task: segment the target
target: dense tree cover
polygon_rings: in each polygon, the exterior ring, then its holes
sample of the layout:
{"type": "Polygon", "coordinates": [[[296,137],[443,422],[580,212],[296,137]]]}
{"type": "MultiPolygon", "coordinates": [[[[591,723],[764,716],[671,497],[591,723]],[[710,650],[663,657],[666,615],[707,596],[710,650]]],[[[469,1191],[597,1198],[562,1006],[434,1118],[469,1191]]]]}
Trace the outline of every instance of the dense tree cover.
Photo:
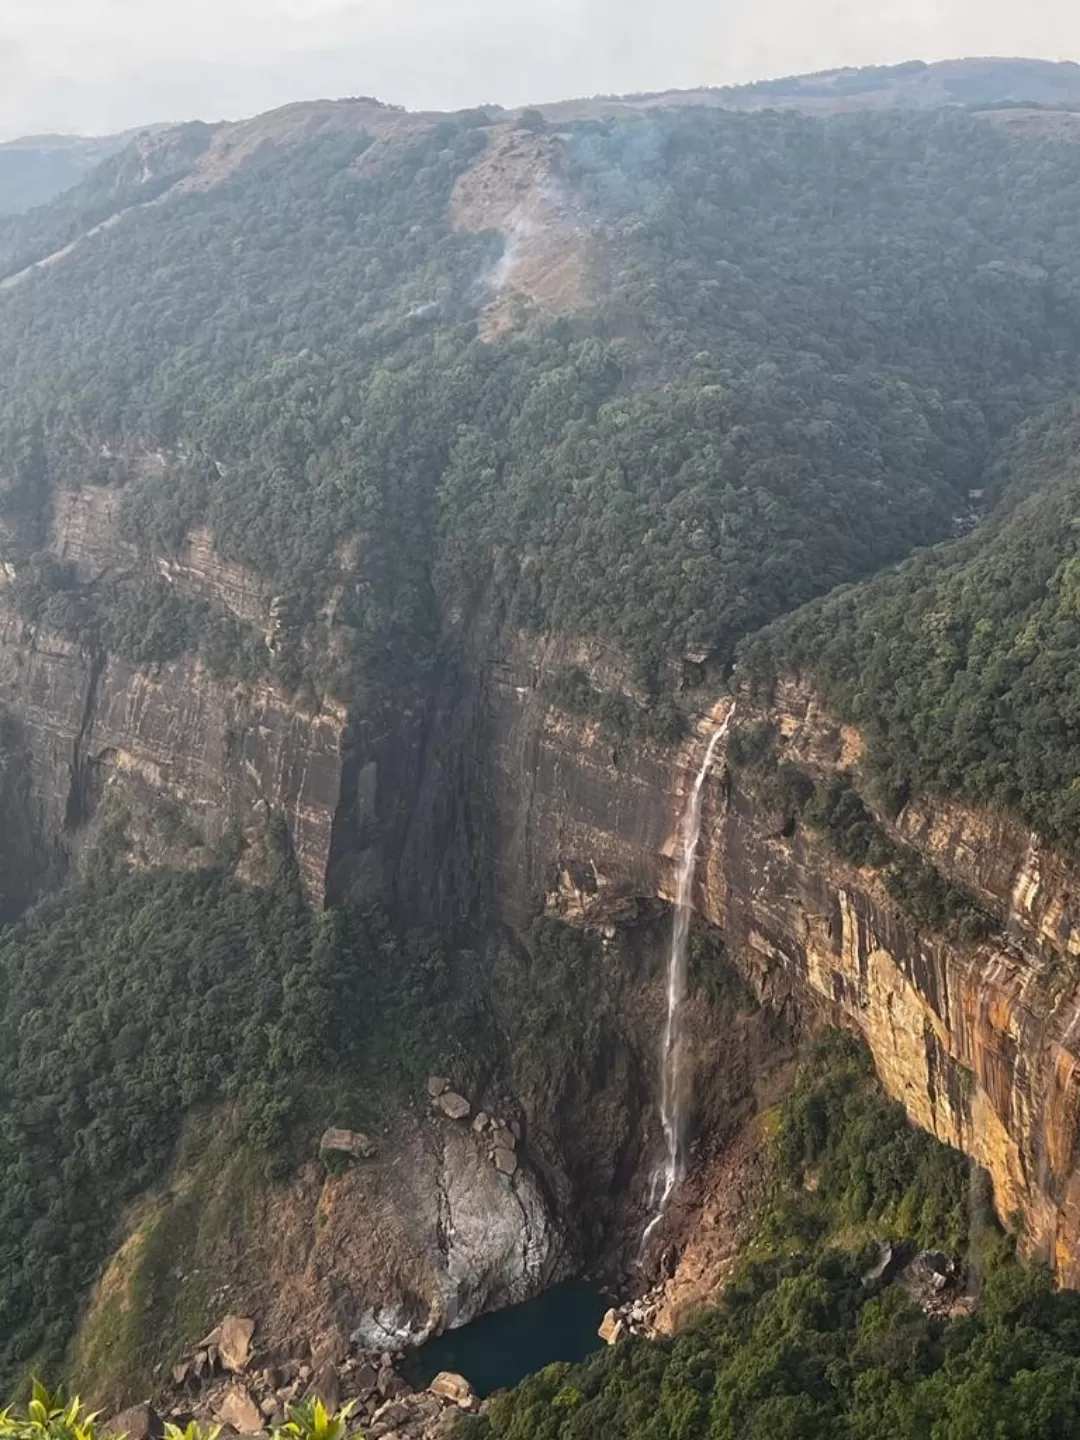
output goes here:
{"type": "MultiPolygon", "coordinates": [[[[1080,187],[1069,145],[1007,139],[986,122],[959,115],[809,117],[696,111],[569,127],[564,185],[598,230],[594,308],[487,342],[477,339],[475,316],[490,297],[501,240],[452,230],[448,202],[455,182],[487,142],[486,116],[420,123],[392,143],[344,133],[259,152],[211,189],[167,194],[79,246],[66,260],[0,296],[0,442],[7,517],[21,522],[25,557],[41,544],[50,487],[90,477],[128,483],[127,534],[147,547],[172,548],[195,521],[208,521],[225,553],[258,568],[297,616],[297,637],[274,660],[286,680],[308,673],[346,695],[360,670],[414,671],[433,659],[443,618],[485,600],[524,625],[604,633],[655,680],[670,655],[696,647],[726,658],[741,635],[833,586],[868,573],[947,533],[998,434],[1075,383],[1080,293],[1080,187]],[[165,473],[140,471],[139,453],[164,451],[165,473]]],[[[60,199],[51,226],[60,237],[97,212],[91,184],[73,220],[60,199]]],[[[118,178],[93,182],[114,204],[118,178]]]]}
{"type": "Polygon", "coordinates": [[[1075,233],[1078,193],[1068,147],[1023,151],[972,119],[737,117],[689,111],[646,122],[582,126],[573,133],[571,178],[586,202],[614,226],[615,278],[605,315],[624,377],[617,393],[562,434],[552,397],[576,382],[563,369],[547,378],[542,426],[533,402],[511,422],[510,448],[481,435],[456,460],[444,485],[444,517],[475,566],[475,535],[490,535],[500,564],[513,574],[518,611],[529,623],[601,630],[648,667],[687,645],[726,655],[738,636],[853,573],[873,571],[931,537],[944,535],[978,477],[992,441],[1035,404],[1075,380],[1078,290],[1068,234],[1075,233]],[[642,368],[665,383],[642,385],[642,368]]]}
{"type": "Polygon", "coordinates": [[[555,674],[548,685],[548,693],[553,704],[566,713],[599,720],[610,735],[617,738],[654,739],[669,743],[678,742],[686,732],[686,717],[667,696],[651,697],[645,705],[621,692],[597,689],[582,669],[574,667],[555,674]]]}
{"type": "Polygon", "coordinates": [[[253,678],[273,665],[265,638],[214,600],[182,594],[160,577],[148,575],[124,576],[92,582],[80,582],[73,565],[55,560],[49,551],[37,552],[20,570],[10,590],[21,615],[79,643],[89,652],[107,650],[140,665],[167,661],[188,652],[200,652],[214,675],[253,678]]]}
{"type": "Polygon", "coordinates": [[[801,823],[822,834],[833,851],[850,864],[880,871],[889,896],[922,928],[937,931],[959,941],[979,941],[996,929],[998,920],[975,894],[959,883],[949,880],[914,847],[899,841],[869,809],[851,772],[843,771],[815,778],[797,765],[778,759],[776,728],[767,724],[734,735],[727,754],[731,763],[742,770],[744,782],[762,814],[775,816],[778,830],[789,837],[801,823]]]}
{"type": "Polygon", "coordinates": [[[673,1340],[624,1342],[578,1367],[555,1365],[490,1401],[487,1414],[458,1421],[458,1440],[824,1440],[1049,1440],[1072,1435],[1080,1421],[1080,1296],[1053,1292],[1045,1267],[1020,1268],[987,1215],[984,1188],[960,1157],[907,1126],[898,1108],[867,1082],[866,1061],[852,1041],[836,1041],[815,1058],[782,1108],[774,1144],[775,1191],[749,1256],[741,1263],[720,1304],[673,1340]],[[946,1320],[926,1315],[898,1286],[863,1281],[875,1249],[863,1242],[880,1234],[965,1253],[982,1278],[978,1313],[946,1320]]]}
{"type": "Polygon", "coordinates": [[[434,1065],[461,1062],[462,1037],[479,1035],[476,958],[450,954],[427,936],[396,938],[379,918],[331,912],[316,920],[303,904],[290,864],[283,858],[277,883],[262,892],[242,887],[221,870],[128,875],[105,861],[72,889],[40,905],[0,937],[0,1204],[0,1388],[6,1388],[28,1362],[58,1367],[78,1304],[105,1258],[122,1205],[157,1182],[174,1149],[184,1116],[215,1101],[238,1105],[249,1137],[272,1175],[285,1174],[327,1123],[374,1124],[387,1098],[418,1087],[434,1065]]]}
{"type": "Polygon", "coordinates": [[[1080,640],[1080,475],[1076,463],[1080,410],[1062,406],[1021,437],[999,479],[1004,495],[1000,513],[966,540],[921,555],[863,588],[846,588],[750,640],[743,661],[750,681],[767,686],[780,668],[812,673],[837,712],[859,725],[869,743],[868,776],[885,803],[895,810],[920,789],[938,790],[1017,811],[1045,837],[1080,855],[1080,696],[1075,658],[1080,640]]]}
{"type": "MultiPolygon", "coordinates": [[[[53,183],[52,193],[23,214],[14,213],[0,220],[0,278],[13,274],[54,253],[92,229],[132,206],[148,204],[189,172],[196,159],[207,149],[214,131],[211,126],[197,122],[173,127],[160,143],[137,142],[118,150],[93,168],[78,185],[53,183]]],[[[21,152],[0,152],[0,158],[10,167],[13,156],[21,152]]],[[[62,151],[53,158],[53,166],[60,167],[62,151]]],[[[23,206],[10,206],[16,212],[23,206]]]]}

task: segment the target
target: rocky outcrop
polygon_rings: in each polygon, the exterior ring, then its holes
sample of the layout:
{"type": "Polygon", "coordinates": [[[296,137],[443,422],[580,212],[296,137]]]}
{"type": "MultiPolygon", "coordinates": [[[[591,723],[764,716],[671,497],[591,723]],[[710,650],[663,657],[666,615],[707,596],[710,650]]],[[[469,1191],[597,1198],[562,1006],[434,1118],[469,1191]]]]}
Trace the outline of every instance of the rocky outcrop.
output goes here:
{"type": "Polygon", "coordinates": [[[32,762],[35,792],[47,834],[72,838],[91,820],[103,798],[126,813],[134,860],[145,865],[178,860],[174,805],[185,822],[186,849],[204,853],[232,829],[260,832],[273,815],[285,819],[305,890],[316,904],[323,899],[334,817],[340,797],[348,724],[343,708],[329,703],[314,713],[302,708],[269,681],[242,684],[213,678],[197,658],[189,655],[150,669],[107,655],[89,653],[62,637],[28,625],[0,599],[0,704],[18,717],[32,762]]]}
{"type": "Polygon", "coordinates": [[[377,1146],[367,1135],[345,1129],[331,1128],[324,1132],[319,1145],[320,1156],[324,1158],[328,1155],[344,1157],[355,1160],[369,1160],[377,1154],[377,1146]]]}
{"type": "Polygon", "coordinates": [[[485,1142],[466,1124],[433,1118],[422,1123],[405,1123],[398,1139],[381,1143],[377,1157],[321,1182],[310,1174],[275,1205],[273,1270],[262,1325],[272,1342],[283,1343],[296,1334],[308,1334],[316,1314],[359,1350],[394,1350],[493,1309],[527,1300],[567,1273],[570,1261],[560,1226],[531,1168],[523,1166],[507,1177],[491,1163],[485,1142]]]}
{"type": "Polygon", "coordinates": [[[562,176],[570,161],[564,138],[509,125],[491,126],[484,154],[458,179],[451,201],[451,219],[456,230],[501,232],[504,250],[485,280],[492,297],[480,318],[480,336],[494,340],[520,323],[524,309],[550,315],[582,309],[598,300],[601,286],[590,260],[595,224],[562,176]]]}

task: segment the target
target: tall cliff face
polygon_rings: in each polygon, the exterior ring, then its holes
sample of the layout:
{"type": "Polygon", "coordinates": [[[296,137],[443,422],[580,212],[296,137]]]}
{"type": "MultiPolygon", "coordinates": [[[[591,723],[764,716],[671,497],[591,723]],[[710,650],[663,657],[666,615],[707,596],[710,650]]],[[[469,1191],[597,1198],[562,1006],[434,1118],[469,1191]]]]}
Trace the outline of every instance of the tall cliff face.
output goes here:
{"type": "MultiPolygon", "coordinates": [[[[895,838],[911,845],[946,878],[969,887],[998,921],[993,936],[978,944],[957,943],[915,924],[888,895],[879,872],[844,864],[817,833],[800,824],[789,831],[757,806],[739,771],[718,760],[708,786],[695,902],[704,920],[722,929],[728,951],[773,1003],[789,1000],[863,1032],[885,1085],[918,1124],[988,1168],[1001,1218],[1020,1227],[1028,1249],[1047,1253],[1063,1283],[1080,1284],[1080,1088],[1080,1001],[1074,966],[1080,943],[1080,874],[1010,819],[930,798],[909,805],[892,827],[895,838]]],[[[671,898],[677,820],[706,736],[721,712],[702,716],[696,733],[674,757],[652,747],[613,746],[595,725],[566,721],[543,704],[541,687],[503,686],[494,695],[505,743],[496,751],[507,837],[504,849],[510,895],[542,895],[546,908],[569,919],[598,925],[626,914],[642,894],[671,898]]],[[[767,708],[740,701],[736,730],[769,723],[779,730],[782,758],[820,775],[858,765],[860,738],[825,714],[809,688],[788,682],[767,708]]]]}
{"type": "MultiPolygon", "coordinates": [[[[306,892],[315,904],[349,895],[406,905],[414,922],[448,924],[480,907],[516,927],[541,910],[596,928],[635,919],[649,901],[672,899],[678,818],[706,736],[727,706],[701,703],[696,733],[679,748],[613,737],[597,722],[567,716],[550,703],[550,681],[569,666],[583,666],[601,688],[627,687],[618,659],[598,646],[509,635],[487,620],[465,644],[458,672],[395,705],[304,707],[272,683],[217,680],[193,657],[142,668],[27,625],[0,593],[0,703],[19,723],[42,831],[74,845],[98,815],[125,812],[135,863],[195,863],[233,826],[257,840],[273,814],[287,822],[306,892]]],[[[696,905],[764,996],[854,1025],[867,1037],[883,1080],[914,1120],[989,1168],[1001,1216],[1021,1219],[1028,1245],[1049,1251],[1063,1281],[1080,1282],[1080,1179],[1075,1156],[1080,1121],[1080,1012],[1072,965],[1080,949],[1080,875],[1010,820],[930,799],[908,806],[892,829],[947,877],[972,889],[999,921],[991,939],[964,945],[921,929],[888,897],[880,874],[845,864],[802,824],[786,831],[757,807],[739,772],[718,761],[708,785],[696,905]]],[[[818,774],[859,766],[860,738],[830,720],[807,688],[787,683],[767,709],[741,701],[736,730],[769,721],[780,732],[783,756],[818,774]]],[[[118,542],[108,495],[82,494],[57,509],[52,544],[88,578],[143,560],[118,542]]],[[[237,568],[221,563],[208,536],[197,533],[168,571],[172,583],[212,597],[256,625],[270,600],[237,568]]]]}
{"type": "Polygon", "coordinates": [[[261,833],[272,814],[285,816],[305,888],[314,901],[322,898],[333,818],[339,798],[346,717],[338,706],[308,714],[271,684],[242,685],[214,679],[196,659],[187,656],[149,670],[105,654],[92,654],[60,636],[28,625],[0,602],[0,703],[19,719],[33,763],[35,796],[46,834],[74,842],[106,799],[112,812],[125,812],[135,860],[145,865],[200,857],[232,828],[261,833]],[[177,809],[186,823],[179,837],[174,817],[177,809]]]}
{"type": "MultiPolygon", "coordinates": [[[[1046,1252],[1064,1283],[1080,1284],[1077,1054],[1078,994],[1074,966],[1080,935],[1075,899],[1080,875],[1009,819],[934,799],[911,805],[896,820],[894,834],[914,846],[946,879],[968,886],[995,917],[995,931],[981,944],[957,944],[916,925],[891,901],[875,871],[846,866],[800,826],[790,839],[773,833],[734,784],[705,861],[702,907],[723,926],[733,949],[765,985],[790,983],[819,999],[837,1018],[859,1027],[870,1043],[881,1078],[915,1122],[972,1156],[991,1173],[999,1214],[1021,1228],[1028,1248],[1046,1252]]],[[[791,683],[781,688],[768,717],[780,725],[786,756],[824,771],[851,763],[853,737],[823,714],[809,691],[791,683]]]]}
{"type": "MultiPolygon", "coordinates": [[[[268,677],[240,680],[215,673],[193,653],[152,665],[137,665],[118,655],[26,621],[15,604],[11,583],[17,567],[0,570],[0,704],[19,724],[30,763],[32,804],[37,827],[53,846],[69,853],[94,840],[104,820],[121,815],[132,861],[140,866],[201,864],[228,833],[242,834],[248,844],[239,872],[257,880],[270,823],[284,822],[309,902],[320,908],[328,897],[368,900],[387,896],[408,835],[428,705],[419,695],[377,696],[349,710],[329,696],[297,695],[268,677]]],[[[198,527],[172,555],[146,553],[124,538],[121,525],[122,489],[107,484],[57,491],[48,524],[48,549],[86,587],[135,578],[157,578],[185,597],[208,601],[269,638],[274,626],[274,597],[255,574],[218,554],[210,531],[198,527]]],[[[123,462],[147,473],[163,466],[164,456],[146,452],[123,462]]],[[[427,848],[416,863],[431,868],[427,848]]]]}

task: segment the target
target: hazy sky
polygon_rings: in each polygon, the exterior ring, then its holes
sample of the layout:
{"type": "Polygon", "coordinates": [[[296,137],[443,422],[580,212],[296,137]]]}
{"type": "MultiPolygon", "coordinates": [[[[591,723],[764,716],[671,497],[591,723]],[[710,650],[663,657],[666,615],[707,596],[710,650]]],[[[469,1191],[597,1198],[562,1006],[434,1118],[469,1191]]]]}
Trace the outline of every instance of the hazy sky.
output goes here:
{"type": "Polygon", "coordinates": [[[978,54],[1001,54],[1080,59],[1080,4],[1075,0],[350,0],[0,0],[0,136],[54,129],[98,133],[154,120],[232,117],[319,95],[370,94],[415,108],[456,108],[489,100],[510,105],[582,94],[735,82],[839,65],[978,54]]]}

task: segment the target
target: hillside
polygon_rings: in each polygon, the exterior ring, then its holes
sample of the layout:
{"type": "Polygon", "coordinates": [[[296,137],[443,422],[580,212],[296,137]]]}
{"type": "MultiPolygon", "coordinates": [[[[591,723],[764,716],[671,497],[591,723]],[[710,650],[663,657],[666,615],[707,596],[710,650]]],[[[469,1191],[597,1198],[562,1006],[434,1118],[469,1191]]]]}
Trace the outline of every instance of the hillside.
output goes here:
{"type": "Polygon", "coordinates": [[[928,552],[871,585],[834,596],[748,642],[746,671],[765,686],[781,671],[811,673],[837,714],[860,726],[869,741],[868,778],[880,798],[894,813],[919,794],[935,792],[1018,814],[1040,835],[1074,857],[1079,843],[1080,774],[1071,657],[1078,639],[1075,595],[1078,486],[1077,466],[1078,415],[1073,401],[1022,427],[991,478],[999,496],[994,516],[963,541],[928,552]]]}
{"type": "MultiPolygon", "coordinates": [[[[0,1387],[35,1367],[71,1371],[108,1406],[149,1393],[225,1312],[258,1314],[267,1355],[396,1348],[599,1264],[625,1279],[637,1254],[657,1141],[655,1062],[684,802],[722,718],[731,730],[706,776],[687,1020],[696,1167],[668,1221],[671,1293],[715,1300],[730,1269],[702,1222],[739,1144],[766,1155],[756,1117],[773,1108],[800,1043],[829,1023],[862,1031],[884,1087],[952,1158],[871,1101],[900,1158],[878,1196],[843,1179],[847,1221],[959,1252],[958,1191],[985,1167],[996,1216],[1066,1284],[1080,1281],[1074,887],[1079,759],[1072,680],[1080,327],[1080,172],[1069,122],[1076,66],[961,61],[802,78],[729,92],[505,112],[415,115],[362,98],[141,134],[70,189],[0,228],[0,1024],[15,1040],[0,1059],[0,1387]],[[362,1132],[364,1161],[339,1167],[318,1150],[327,1128],[362,1132]]],[[[900,1320],[921,1360],[902,1372],[825,1373],[865,1324],[858,1233],[837,1263],[817,1252],[755,1278],[801,1332],[820,1294],[832,1318],[808,1347],[805,1405],[754,1408],[759,1433],[826,1434],[873,1392],[925,1384],[906,1432],[950,1413],[941,1355],[960,1387],[1023,1309],[1008,1287],[1026,1284],[994,1232],[1005,1296],[979,1333],[900,1320]]],[[[472,1435],[584,1435],[639,1363],[643,1405],[664,1388],[668,1354],[644,1347],[567,1382],[579,1400],[538,1381],[472,1435]]],[[[756,1366],[774,1302],[740,1297],[674,1356],[717,1377],[739,1336],[756,1366]]],[[[644,1435],[737,1434],[754,1409],[742,1400],[644,1435]]],[[[1057,1364],[1072,1312],[1064,1302],[1032,1362],[1057,1364]]]]}

